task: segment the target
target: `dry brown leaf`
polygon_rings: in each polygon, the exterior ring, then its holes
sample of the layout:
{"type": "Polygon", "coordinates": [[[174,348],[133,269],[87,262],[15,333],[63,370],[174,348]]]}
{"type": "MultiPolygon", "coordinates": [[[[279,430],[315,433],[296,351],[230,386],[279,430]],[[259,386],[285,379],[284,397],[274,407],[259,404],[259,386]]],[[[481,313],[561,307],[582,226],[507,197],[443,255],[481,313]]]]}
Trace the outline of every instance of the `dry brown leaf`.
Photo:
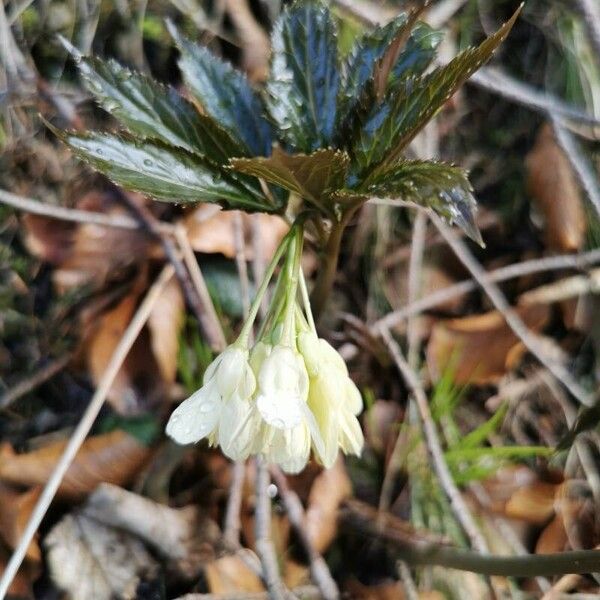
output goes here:
{"type": "MultiPolygon", "coordinates": [[[[39,573],[39,565],[33,565],[27,560],[20,568],[9,586],[7,598],[11,599],[20,600],[25,599],[29,600],[34,598],[32,586],[39,573]]],[[[10,557],[10,552],[0,544],[0,577],[2,575],[10,557]]]]}
{"type": "Polygon", "coordinates": [[[537,540],[535,551],[538,554],[547,554],[561,552],[565,551],[568,547],[568,539],[563,520],[558,514],[552,520],[544,529],[537,540]]]}
{"type": "Polygon", "coordinates": [[[171,279],[156,302],[150,314],[147,325],[150,333],[152,351],[158,364],[163,380],[168,383],[173,383],[176,375],[179,346],[179,334],[184,322],[185,312],[185,302],[179,282],[175,279],[171,279]]]}
{"type": "Polygon", "coordinates": [[[575,174],[568,159],[556,141],[551,124],[544,124],[539,131],[536,142],[526,159],[528,190],[536,202],[544,218],[545,235],[548,248],[567,252],[580,250],[585,239],[586,217],[575,174]]]}
{"type": "Polygon", "coordinates": [[[250,80],[256,82],[264,81],[267,77],[269,71],[270,47],[269,37],[253,15],[247,0],[226,0],[225,4],[226,10],[237,32],[242,47],[242,66],[247,73],[250,80]]]}
{"type": "Polygon", "coordinates": [[[507,517],[526,521],[533,524],[542,525],[550,520],[555,511],[554,506],[556,492],[560,486],[558,484],[554,484],[537,481],[526,486],[516,489],[508,501],[505,506],[505,513],[507,517]]]}
{"type": "Polygon", "coordinates": [[[275,215],[259,214],[250,215],[236,211],[224,211],[213,205],[204,204],[199,206],[187,214],[184,220],[184,226],[187,232],[190,243],[196,252],[209,253],[220,253],[231,259],[236,256],[235,230],[235,220],[241,213],[244,232],[245,252],[247,261],[253,259],[253,228],[258,228],[258,237],[260,241],[260,251],[262,258],[268,260],[274,253],[281,240],[290,228],[281,217],[275,215]]]}
{"type": "Polygon", "coordinates": [[[240,556],[234,554],[221,557],[216,560],[209,563],[204,567],[204,573],[210,592],[214,594],[230,594],[237,595],[243,592],[263,592],[265,588],[257,574],[252,571],[245,563],[240,556]]]}
{"type": "Polygon", "coordinates": [[[303,564],[301,564],[293,560],[288,560],[285,564],[284,571],[284,575],[283,579],[284,583],[290,590],[304,585],[308,585],[311,579],[309,567],[303,564]]]}
{"type": "MultiPolygon", "coordinates": [[[[99,483],[108,482],[123,485],[130,481],[141,469],[149,458],[152,450],[140,443],[137,439],[121,430],[116,430],[109,433],[90,437],[84,443],[62,481],[57,493],[59,497],[77,499],[89,494],[99,483]]],[[[45,485],[68,441],[63,440],[25,454],[16,454],[9,444],[0,444],[0,480],[19,485],[32,486],[45,485]]]]}
{"type": "Polygon", "coordinates": [[[44,540],[50,574],[54,582],[58,587],[67,592],[71,600],[93,600],[132,599],[136,598],[136,588],[142,578],[151,578],[158,569],[158,565],[140,540],[127,533],[105,525],[78,512],[67,515],[53,527],[44,540]]]}
{"type": "MultiPolygon", "coordinates": [[[[146,327],[138,337],[114,379],[108,394],[108,401],[119,414],[132,415],[147,411],[159,403],[164,395],[164,381],[152,349],[154,345],[160,346],[160,340],[155,338],[146,327]]],[[[94,382],[99,383],[136,309],[143,284],[141,279],[142,286],[138,282],[132,291],[119,301],[117,305],[100,316],[84,341],[84,350],[88,367],[94,382]]],[[[165,370],[173,369],[169,361],[176,360],[176,356],[167,357],[166,348],[162,359],[165,363],[165,370]]],[[[161,316],[155,315],[154,331],[158,334],[161,316]]],[[[171,351],[176,344],[172,340],[172,331],[167,338],[171,351]]],[[[169,318],[177,318],[177,312],[167,314],[169,318]]]]}
{"type": "MultiPolygon", "coordinates": [[[[23,532],[25,529],[32,511],[40,495],[41,491],[41,487],[36,487],[24,492],[20,492],[4,484],[0,484],[0,537],[7,543],[9,547],[14,549],[20,540],[23,532]]],[[[26,559],[34,563],[39,563],[41,560],[41,553],[36,536],[29,545],[26,555],[26,559]]]]}
{"type": "Polygon", "coordinates": [[[315,479],[309,495],[305,517],[305,530],[316,551],[320,553],[324,552],[335,538],[337,532],[338,516],[338,510],[341,503],[352,494],[351,482],[345,468],[345,463],[340,455],[332,468],[323,470],[315,479]]]}
{"type": "MultiPolygon", "coordinates": [[[[146,259],[150,250],[149,237],[141,231],[100,226],[88,223],[82,224],[64,223],[50,218],[32,215],[23,216],[24,243],[31,253],[57,267],[53,273],[53,280],[59,291],[63,292],[82,285],[90,285],[96,290],[109,282],[120,278],[124,271],[146,259]]],[[[117,202],[115,195],[109,192],[92,191],[84,195],[76,204],[74,208],[114,215],[128,214],[117,202]]],[[[133,194],[134,200],[139,201],[133,194]]]]}
{"type": "Polygon", "coordinates": [[[135,535],[154,548],[158,553],[169,561],[169,567],[187,578],[196,577],[202,568],[215,557],[216,547],[220,539],[220,530],[215,522],[201,514],[197,506],[188,506],[177,510],[158,503],[113,485],[101,484],[89,497],[84,508],[84,514],[104,524],[135,535]]]}
{"type": "MultiPolygon", "coordinates": [[[[442,320],[435,324],[427,347],[427,363],[433,378],[439,379],[447,369],[452,373],[453,379],[457,384],[486,384],[495,382],[506,373],[508,366],[515,363],[515,353],[522,352],[520,341],[507,324],[502,314],[497,311],[493,311],[480,315],[468,316],[463,318],[442,320]]],[[[549,307],[545,305],[533,305],[514,309],[528,327],[535,332],[540,332],[549,320],[549,307]]]]}

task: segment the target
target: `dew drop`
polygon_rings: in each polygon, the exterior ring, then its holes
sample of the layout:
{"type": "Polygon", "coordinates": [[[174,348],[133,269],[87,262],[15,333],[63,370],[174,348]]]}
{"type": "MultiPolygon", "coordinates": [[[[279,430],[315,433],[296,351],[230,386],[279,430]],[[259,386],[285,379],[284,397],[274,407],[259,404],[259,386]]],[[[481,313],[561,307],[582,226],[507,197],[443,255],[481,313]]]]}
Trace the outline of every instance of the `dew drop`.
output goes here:
{"type": "Polygon", "coordinates": [[[201,405],[199,409],[201,413],[207,413],[211,412],[215,409],[216,405],[216,402],[212,401],[214,402],[208,402],[204,404],[201,405]]]}
{"type": "Polygon", "coordinates": [[[143,160],[143,164],[147,167],[151,167],[153,163],[151,160],[146,158],[146,159],[143,160]]]}
{"type": "Polygon", "coordinates": [[[103,155],[103,151],[102,148],[98,148],[97,147],[96,152],[98,155],[103,155]]]}

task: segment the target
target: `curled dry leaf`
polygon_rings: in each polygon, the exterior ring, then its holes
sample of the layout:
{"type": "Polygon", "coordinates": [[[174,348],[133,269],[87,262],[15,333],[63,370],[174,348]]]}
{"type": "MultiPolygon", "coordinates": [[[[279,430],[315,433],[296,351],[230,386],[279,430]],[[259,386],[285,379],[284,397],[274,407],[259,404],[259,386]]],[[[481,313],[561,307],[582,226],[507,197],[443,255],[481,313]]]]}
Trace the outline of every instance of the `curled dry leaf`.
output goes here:
{"type": "MultiPolygon", "coordinates": [[[[84,443],[62,481],[57,493],[59,497],[77,499],[84,497],[97,487],[98,483],[107,482],[123,485],[130,481],[141,469],[149,458],[152,451],[142,444],[134,437],[120,430],[116,430],[109,433],[90,437],[84,443]]],[[[53,443],[45,447],[23,454],[16,454],[9,444],[0,445],[0,480],[15,484],[29,486],[45,485],[67,444],[67,440],[53,443]]]]}
{"type": "Polygon", "coordinates": [[[196,252],[209,253],[219,253],[229,258],[234,258],[236,254],[235,229],[235,221],[241,214],[243,224],[246,260],[250,260],[254,257],[253,244],[254,233],[253,228],[258,230],[256,237],[260,244],[259,250],[263,259],[268,260],[274,253],[281,240],[290,228],[281,217],[259,213],[251,215],[237,211],[223,211],[218,207],[206,204],[199,206],[186,215],[184,224],[191,245],[196,252]]]}
{"type": "Polygon", "coordinates": [[[540,481],[536,481],[524,486],[516,489],[509,499],[505,506],[505,513],[507,517],[526,521],[533,524],[542,525],[548,522],[555,512],[554,505],[556,493],[560,485],[540,481]]]}
{"type": "Polygon", "coordinates": [[[190,506],[179,509],[173,509],[113,485],[101,484],[88,499],[84,508],[85,515],[107,525],[135,535],[152,547],[169,562],[170,567],[186,578],[192,578],[198,575],[203,566],[215,557],[215,548],[220,539],[220,530],[214,521],[201,515],[197,507],[190,506]]]}
{"type": "MultiPolygon", "coordinates": [[[[18,543],[30,517],[32,511],[40,495],[41,491],[41,487],[36,487],[24,492],[20,492],[9,486],[0,483],[0,536],[9,547],[14,549],[18,543]]],[[[38,564],[41,560],[41,554],[37,539],[36,537],[30,544],[27,550],[26,559],[32,563],[38,564]]]]}
{"type": "Polygon", "coordinates": [[[527,184],[529,192],[536,202],[544,218],[545,235],[548,248],[567,252],[580,250],[585,239],[586,221],[584,208],[574,172],[568,159],[556,141],[551,124],[544,124],[539,131],[535,145],[526,158],[527,176],[527,184]]]}
{"type": "MultiPolygon", "coordinates": [[[[486,384],[495,382],[506,373],[509,364],[514,364],[525,350],[516,335],[509,327],[501,313],[495,310],[484,314],[455,319],[441,320],[434,325],[427,349],[427,364],[433,377],[438,380],[448,369],[457,384],[486,384]]],[[[516,312],[528,327],[535,332],[540,332],[548,322],[550,313],[549,307],[545,305],[532,305],[515,308],[516,312]]]]}
{"type": "Polygon", "coordinates": [[[238,554],[229,555],[223,556],[205,565],[204,569],[204,573],[210,592],[214,594],[228,594],[237,595],[244,592],[263,592],[265,588],[257,574],[252,571],[238,554]]]}
{"type": "Polygon", "coordinates": [[[321,553],[326,550],[336,536],[338,520],[338,511],[342,502],[352,494],[352,488],[350,479],[346,471],[345,464],[341,456],[339,456],[333,467],[329,469],[325,469],[315,478],[309,495],[305,517],[305,529],[308,537],[317,552],[321,553]]]}
{"type": "Polygon", "coordinates": [[[140,540],[127,533],[105,525],[79,512],[66,515],[49,533],[44,540],[50,574],[54,582],[58,587],[67,592],[71,600],[93,600],[132,599],[136,598],[136,589],[141,579],[151,578],[157,570],[158,565],[140,540]]]}
{"type": "MultiPolygon", "coordinates": [[[[109,282],[120,278],[124,271],[146,259],[150,250],[149,237],[141,231],[104,227],[89,223],[81,224],[60,222],[55,219],[33,215],[25,215],[23,219],[24,243],[32,254],[56,267],[53,273],[53,280],[59,291],[63,292],[79,286],[90,285],[95,289],[99,289],[109,282]]],[[[92,191],[84,195],[76,204],[74,208],[114,215],[122,215],[127,213],[117,202],[116,196],[109,192],[92,191]]]]}
{"type": "MultiPolygon", "coordinates": [[[[173,383],[176,373],[180,329],[183,323],[185,306],[183,296],[178,283],[174,280],[166,287],[151,312],[147,326],[138,337],[118,372],[108,394],[108,400],[116,411],[122,414],[129,415],[147,412],[161,402],[165,393],[165,384],[173,383]]],[[[84,342],[85,354],[90,372],[96,384],[100,381],[112,356],[135,312],[144,282],[140,279],[141,285],[135,285],[131,292],[119,301],[115,307],[107,311],[98,318],[84,342]]]]}

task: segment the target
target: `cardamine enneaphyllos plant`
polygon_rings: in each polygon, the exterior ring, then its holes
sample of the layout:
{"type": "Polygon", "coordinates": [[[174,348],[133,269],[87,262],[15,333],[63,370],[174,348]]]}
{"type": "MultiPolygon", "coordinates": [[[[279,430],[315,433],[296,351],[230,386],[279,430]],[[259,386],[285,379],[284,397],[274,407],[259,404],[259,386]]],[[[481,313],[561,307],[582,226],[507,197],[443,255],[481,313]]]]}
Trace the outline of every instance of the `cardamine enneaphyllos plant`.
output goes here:
{"type": "Polygon", "coordinates": [[[285,214],[296,222],[276,253],[238,340],[215,360],[205,374],[203,386],[173,413],[166,432],[184,444],[206,437],[234,459],[261,452],[290,472],[304,468],[312,446],[318,459],[328,467],[339,451],[359,453],[363,442],[356,415],[361,409],[361,399],[338,352],[317,337],[299,263],[304,229],[315,227],[315,238],[321,245],[321,258],[312,298],[313,310],[320,313],[333,283],[343,231],[357,208],[372,197],[400,198],[430,207],[480,242],[474,218],[475,201],[464,169],[432,160],[410,160],[404,156],[406,148],[447,99],[491,56],[510,30],[519,12],[479,46],[462,52],[446,65],[430,69],[442,35],[418,19],[418,9],[360,36],[344,60],[338,56],[335,19],[321,1],[299,0],[283,11],[273,27],[271,69],[264,88],[254,89],[240,71],[169,27],[180,51],[179,63],[190,99],[142,74],[132,72],[115,62],[86,57],[70,47],[89,92],[126,128],[122,134],[55,132],[80,157],[119,185],[159,200],[179,203],[215,202],[228,209],[285,214]],[[284,260],[267,318],[252,349],[248,341],[259,303],[280,261],[284,260]]]}

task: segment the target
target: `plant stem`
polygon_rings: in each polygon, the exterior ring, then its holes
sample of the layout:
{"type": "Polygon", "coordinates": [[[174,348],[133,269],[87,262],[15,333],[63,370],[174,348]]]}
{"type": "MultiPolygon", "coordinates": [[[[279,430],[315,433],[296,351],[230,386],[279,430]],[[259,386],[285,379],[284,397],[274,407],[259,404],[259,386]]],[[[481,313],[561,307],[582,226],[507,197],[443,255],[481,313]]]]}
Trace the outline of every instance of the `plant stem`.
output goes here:
{"type": "Polygon", "coordinates": [[[339,222],[334,222],[329,235],[328,240],[323,252],[321,269],[318,274],[312,294],[311,301],[313,316],[317,322],[322,314],[330,295],[335,279],[343,233],[354,211],[347,211],[339,222]]]}

